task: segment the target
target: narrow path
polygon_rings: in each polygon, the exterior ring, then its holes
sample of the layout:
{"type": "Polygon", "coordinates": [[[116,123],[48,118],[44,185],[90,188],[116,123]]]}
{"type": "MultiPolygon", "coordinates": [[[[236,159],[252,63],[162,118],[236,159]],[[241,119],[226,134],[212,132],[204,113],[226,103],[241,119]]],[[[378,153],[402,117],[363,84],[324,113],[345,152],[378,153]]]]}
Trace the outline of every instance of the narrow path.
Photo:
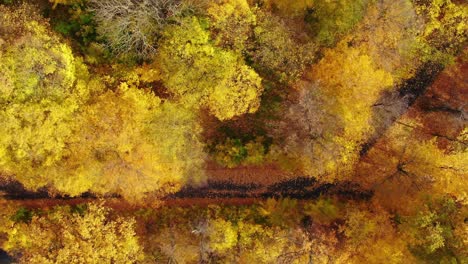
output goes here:
{"type": "MultiPolygon", "coordinates": [[[[0,202],[2,197],[6,203],[17,203],[21,206],[29,208],[48,208],[59,205],[74,205],[96,201],[103,200],[106,205],[117,210],[132,210],[140,208],[157,207],[161,205],[168,206],[179,206],[183,207],[192,206],[207,206],[211,204],[224,205],[249,205],[270,198],[288,197],[303,200],[311,200],[319,198],[321,196],[334,196],[344,200],[366,200],[372,197],[372,193],[361,189],[358,185],[349,182],[345,182],[337,184],[321,184],[312,178],[298,177],[298,178],[267,186],[257,185],[238,185],[228,182],[208,182],[207,185],[199,187],[186,187],[176,193],[163,198],[161,202],[149,202],[137,205],[129,203],[118,197],[97,198],[87,194],[80,197],[71,198],[69,197],[49,197],[47,193],[41,192],[36,193],[30,192],[21,193],[16,185],[14,193],[4,192],[0,194],[0,202]]],[[[3,190],[9,190],[4,185],[3,190]]]]}

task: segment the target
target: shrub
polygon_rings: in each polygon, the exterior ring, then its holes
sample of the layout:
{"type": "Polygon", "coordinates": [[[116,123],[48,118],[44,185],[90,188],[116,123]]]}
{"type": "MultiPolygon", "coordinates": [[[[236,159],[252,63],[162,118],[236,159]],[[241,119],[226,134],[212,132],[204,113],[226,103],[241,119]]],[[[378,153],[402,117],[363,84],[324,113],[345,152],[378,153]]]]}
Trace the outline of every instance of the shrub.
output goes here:
{"type": "Polygon", "coordinates": [[[55,22],[54,29],[60,33],[66,36],[74,37],[83,45],[88,46],[91,42],[95,41],[97,36],[96,29],[96,24],[93,19],[95,14],[86,10],[86,5],[82,3],[72,4],[68,9],[68,16],[63,20],[59,20],[55,22]]]}
{"type": "Polygon", "coordinates": [[[227,138],[225,142],[215,146],[214,155],[214,159],[220,164],[229,168],[232,168],[242,164],[243,165],[251,165],[260,164],[264,161],[266,152],[263,143],[263,137],[259,137],[254,140],[244,143],[239,139],[227,138]]]}

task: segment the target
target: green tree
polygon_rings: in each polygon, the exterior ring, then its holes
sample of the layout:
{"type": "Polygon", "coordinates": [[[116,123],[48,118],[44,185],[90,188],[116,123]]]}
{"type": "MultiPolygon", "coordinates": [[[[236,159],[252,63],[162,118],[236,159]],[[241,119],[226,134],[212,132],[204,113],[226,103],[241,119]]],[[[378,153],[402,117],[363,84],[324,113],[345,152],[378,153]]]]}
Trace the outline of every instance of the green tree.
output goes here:
{"type": "Polygon", "coordinates": [[[443,196],[433,195],[427,198],[425,202],[421,207],[415,208],[414,212],[409,215],[402,217],[399,229],[403,232],[402,236],[408,241],[408,246],[412,252],[421,262],[430,263],[464,263],[468,258],[468,251],[466,248],[466,236],[467,230],[463,227],[466,216],[466,206],[464,207],[449,196],[443,196]]]}
{"type": "Polygon", "coordinates": [[[218,144],[214,147],[214,151],[213,155],[215,160],[220,164],[225,166],[231,168],[235,167],[241,164],[246,165],[260,164],[264,161],[265,157],[265,148],[263,144],[263,138],[259,137],[253,140],[243,143],[240,139],[236,139],[228,138],[223,142],[218,144]]]}
{"type": "Polygon", "coordinates": [[[287,198],[283,198],[279,199],[270,198],[265,201],[260,203],[259,214],[266,217],[268,223],[272,225],[279,226],[293,226],[298,223],[296,222],[298,219],[297,205],[297,201],[292,199],[287,198]]]}
{"type": "Polygon", "coordinates": [[[304,210],[305,214],[311,216],[314,221],[325,224],[329,224],[335,220],[339,219],[341,212],[341,207],[337,202],[329,198],[324,198],[320,197],[319,199],[313,202],[308,203],[304,206],[304,210]]]}
{"type": "Polygon", "coordinates": [[[322,43],[329,46],[333,44],[341,37],[350,31],[364,16],[368,5],[370,1],[368,0],[357,0],[359,1],[351,0],[333,0],[329,1],[314,1],[314,2],[306,18],[316,35],[317,40],[322,43]]]}

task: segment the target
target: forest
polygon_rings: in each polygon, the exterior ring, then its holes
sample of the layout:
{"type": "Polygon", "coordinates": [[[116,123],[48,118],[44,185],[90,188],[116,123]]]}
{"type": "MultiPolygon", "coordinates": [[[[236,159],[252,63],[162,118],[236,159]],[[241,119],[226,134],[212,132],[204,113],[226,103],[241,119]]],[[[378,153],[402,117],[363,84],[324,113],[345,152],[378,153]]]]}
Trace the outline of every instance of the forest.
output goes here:
{"type": "Polygon", "coordinates": [[[229,263],[252,264],[270,263],[289,264],[420,264],[468,264],[468,3],[462,0],[0,0],[0,263],[46,264],[51,263],[103,264],[136,263],[194,264],[229,263]]]}

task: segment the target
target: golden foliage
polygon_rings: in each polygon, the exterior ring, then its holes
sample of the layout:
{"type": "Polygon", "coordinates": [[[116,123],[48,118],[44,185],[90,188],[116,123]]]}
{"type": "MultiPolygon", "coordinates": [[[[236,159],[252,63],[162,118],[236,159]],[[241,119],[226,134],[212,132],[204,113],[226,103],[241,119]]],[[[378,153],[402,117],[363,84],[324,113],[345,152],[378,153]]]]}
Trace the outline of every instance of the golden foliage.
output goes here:
{"type": "Polygon", "coordinates": [[[5,249],[12,252],[19,250],[23,252],[20,259],[20,263],[36,263],[40,264],[51,263],[135,263],[142,259],[142,251],[135,233],[135,219],[119,217],[111,220],[109,210],[101,204],[89,204],[84,215],[70,212],[70,208],[58,208],[41,216],[33,216],[31,223],[17,223],[8,231],[8,240],[4,245],[5,249]]]}
{"type": "Polygon", "coordinates": [[[246,66],[242,60],[236,53],[221,49],[211,44],[209,32],[204,27],[205,21],[192,16],[183,21],[181,25],[168,27],[156,59],[161,74],[161,78],[169,90],[178,96],[185,105],[198,107],[205,106],[209,108],[211,113],[221,120],[226,120],[245,113],[253,113],[258,109],[262,92],[261,79],[250,67],[246,66]]]}
{"type": "Polygon", "coordinates": [[[130,200],[139,200],[151,192],[158,191],[162,194],[177,191],[184,182],[191,181],[200,181],[202,177],[200,171],[203,161],[202,145],[199,141],[198,134],[201,128],[197,125],[194,115],[182,107],[168,102],[162,103],[160,99],[152,94],[135,88],[122,83],[116,92],[109,91],[97,97],[94,103],[86,106],[78,119],[81,125],[70,142],[70,151],[64,164],[67,171],[60,176],[53,179],[54,185],[59,191],[73,195],[77,195],[89,190],[99,194],[118,193],[130,200]]]}
{"type": "Polygon", "coordinates": [[[38,18],[31,6],[23,5],[13,11],[1,6],[3,19],[2,28],[7,44],[0,48],[0,118],[2,125],[0,129],[0,162],[3,172],[10,175],[14,174],[16,179],[20,180],[27,188],[34,189],[44,186],[47,182],[46,177],[48,170],[63,158],[67,141],[71,137],[72,129],[76,124],[74,118],[78,109],[91,95],[102,87],[98,82],[90,78],[86,67],[80,59],[74,57],[69,46],[60,42],[59,38],[49,30],[48,24],[38,18]],[[31,10],[31,15],[26,15],[31,10]]]}
{"type": "Polygon", "coordinates": [[[342,123],[342,132],[338,134],[331,134],[333,144],[339,146],[339,156],[335,160],[322,165],[326,167],[329,172],[340,171],[343,178],[346,171],[350,169],[356,161],[360,147],[372,131],[372,128],[369,122],[372,115],[372,106],[383,92],[391,88],[393,84],[393,79],[390,74],[376,66],[371,57],[358,48],[350,47],[346,41],[342,41],[333,49],[327,49],[322,60],[313,67],[312,76],[318,83],[319,87],[319,91],[326,100],[334,100],[334,104],[325,105],[325,113],[338,116],[342,123]]]}

